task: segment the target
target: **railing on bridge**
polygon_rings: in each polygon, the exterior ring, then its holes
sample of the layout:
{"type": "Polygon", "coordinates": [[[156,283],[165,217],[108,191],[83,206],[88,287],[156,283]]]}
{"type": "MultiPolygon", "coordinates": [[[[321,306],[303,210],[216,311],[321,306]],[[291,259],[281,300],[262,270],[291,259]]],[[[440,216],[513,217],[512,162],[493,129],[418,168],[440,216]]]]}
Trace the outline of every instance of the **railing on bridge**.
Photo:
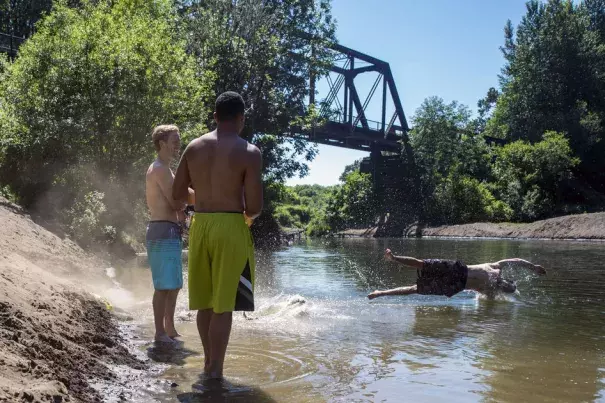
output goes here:
{"type": "Polygon", "coordinates": [[[25,38],[16,37],[16,36],[0,32],[0,51],[8,54],[13,57],[15,56],[19,47],[25,40],[25,38]]]}
{"type": "MultiPolygon", "coordinates": [[[[401,141],[406,141],[409,128],[392,74],[388,63],[344,46],[333,43],[330,47],[334,52],[334,62],[330,70],[332,75],[325,76],[329,89],[328,94],[320,104],[320,114],[323,124],[318,125],[309,132],[304,134],[294,130],[296,136],[302,136],[318,143],[366,151],[387,151],[393,153],[401,152],[401,141]],[[377,75],[362,101],[360,88],[356,85],[355,78],[368,73],[377,75]],[[368,106],[378,92],[382,92],[381,102],[379,110],[380,120],[372,120],[368,118],[368,106]],[[394,110],[389,120],[387,120],[387,100],[394,110]]],[[[313,81],[311,88],[316,88],[313,81]]]]}
{"type": "MultiPolygon", "coordinates": [[[[391,122],[384,130],[382,123],[377,121],[371,120],[366,118],[367,126],[368,127],[364,127],[360,120],[361,115],[353,115],[354,121],[353,126],[356,128],[366,129],[377,132],[389,134],[401,138],[404,132],[399,126],[394,126],[391,122]]],[[[347,123],[346,119],[343,113],[338,112],[331,115],[330,121],[344,124],[347,123]]],[[[394,116],[397,117],[396,113],[394,116]]]]}

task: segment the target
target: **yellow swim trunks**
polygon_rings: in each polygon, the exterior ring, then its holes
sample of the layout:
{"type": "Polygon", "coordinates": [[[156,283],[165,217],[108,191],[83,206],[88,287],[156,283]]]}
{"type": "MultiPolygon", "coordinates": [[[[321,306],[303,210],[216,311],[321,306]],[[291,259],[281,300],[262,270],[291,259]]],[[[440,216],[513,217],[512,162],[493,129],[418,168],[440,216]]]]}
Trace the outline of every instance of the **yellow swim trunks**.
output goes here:
{"type": "Polygon", "coordinates": [[[253,293],[255,268],[254,251],[251,234],[242,213],[195,213],[189,231],[188,274],[189,298],[189,309],[194,310],[212,309],[216,313],[239,311],[254,311],[253,293]]]}

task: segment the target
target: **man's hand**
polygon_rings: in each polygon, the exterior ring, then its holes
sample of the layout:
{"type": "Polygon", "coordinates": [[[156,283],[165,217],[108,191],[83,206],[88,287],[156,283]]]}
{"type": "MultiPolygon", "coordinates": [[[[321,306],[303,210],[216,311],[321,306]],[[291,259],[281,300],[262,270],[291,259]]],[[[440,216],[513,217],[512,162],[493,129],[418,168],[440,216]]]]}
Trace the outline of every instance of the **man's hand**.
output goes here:
{"type": "Polygon", "coordinates": [[[254,219],[252,218],[251,218],[244,213],[244,215],[245,221],[249,228],[253,223],[254,219]]]}
{"type": "Polygon", "coordinates": [[[385,259],[388,261],[395,261],[395,259],[393,255],[391,250],[390,249],[386,249],[385,254],[385,259]]]}
{"type": "Polygon", "coordinates": [[[186,218],[184,211],[180,210],[178,211],[177,212],[177,218],[180,223],[184,223],[186,218]]]}
{"type": "Polygon", "coordinates": [[[187,203],[189,205],[195,206],[195,193],[193,189],[189,188],[188,190],[188,194],[187,203]]]}

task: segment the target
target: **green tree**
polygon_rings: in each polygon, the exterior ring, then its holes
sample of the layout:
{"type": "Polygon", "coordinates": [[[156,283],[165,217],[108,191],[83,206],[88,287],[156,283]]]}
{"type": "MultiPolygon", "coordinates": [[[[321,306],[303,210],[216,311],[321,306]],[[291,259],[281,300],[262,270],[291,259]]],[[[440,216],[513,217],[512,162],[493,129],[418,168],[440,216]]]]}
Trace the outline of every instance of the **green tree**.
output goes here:
{"type": "Polygon", "coordinates": [[[339,181],[344,182],[346,181],[346,178],[349,173],[360,170],[362,159],[358,159],[353,162],[353,163],[346,166],[345,167],[342,174],[339,177],[339,181]]]}
{"type": "Polygon", "coordinates": [[[131,222],[133,208],[143,212],[144,180],[145,168],[152,158],[153,150],[149,135],[154,125],[161,123],[177,123],[186,136],[201,132],[198,122],[209,110],[202,101],[207,98],[210,90],[209,79],[196,72],[195,59],[186,54],[185,43],[179,40],[175,27],[176,16],[169,0],[107,0],[84,3],[80,9],[69,8],[66,2],[58,1],[49,15],[37,25],[37,32],[21,47],[19,57],[11,64],[3,64],[0,91],[0,136],[0,182],[10,185],[27,207],[43,202],[45,211],[51,213],[63,210],[94,190],[102,191],[110,222],[123,226],[131,222]]]}
{"type": "Polygon", "coordinates": [[[306,232],[308,236],[313,237],[322,237],[328,235],[333,229],[330,227],[324,214],[322,214],[313,218],[309,224],[306,232]]]}
{"type": "Polygon", "coordinates": [[[281,227],[290,228],[294,227],[307,229],[311,236],[319,236],[325,228],[325,211],[332,193],[333,187],[329,186],[311,185],[298,185],[291,187],[280,185],[281,191],[273,201],[275,208],[274,216],[281,227]]]}
{"type": "Polygon", "coordinates": [[[344,183],[334,189],[326,207],[326,221],[333,231],[341,230],[347,228],[362,228],[376,224],[377,214],[377,202],[370,175],[361,173],[357,170],[347,174],[344,183]]]}
{"type": "Polygon", "coordinates": [[[440,182],[435,190],[433,201],[429,208],[430,215],[437,224],[455,224],[484,221],[497,222],[510,220],[513,216],[513,211],[507,204],[495,198],[485,183],[465,175],[461,175],[455,167],[445,179],[440,182]]]}
{"type": "Polygon", "coordinates": [[[478,112],[478,117],[474,120],[475,128],[475,133],[479,134],[484,132],[488,121],[500,95],[498,91],[495,88],[491,87],[484,98],[479,100],[477,104],[478,112]]]}
{"type": "Polygon", "coordinates": [[[499,199],[505,202],[513,209],[516,219],[525,220],[533,220],[543,218],[552,214],[557,206],[558,200],[557,194],[560,183],[571,174],[571,169],[580,162],[574,156],[568,141],[563,134],[552,132],[546,132],[542,140],[532,145],[526,141],[520,140],[495,150],[495,161],[493,166],[494,190],[499,199]]]}
{"type": "Polygon", "coordinates": [[[417,163],[424,176],[425,187],[434,185],[434,181],[447,176],[454,165],[459,165],[463,172],[477,176],[484,174],[486,147],[483,137],[475,132],[470,110],[456,101],[446,104],[443,99],[436,97],[431,97],[426,99],[416,112],[412,120],[414,125],[410,135],[410,139],[417,163]]]}
{"type": "Polygon", "coordinates": [[[334,24],[331,17],[329,0],[199,0],[182,2],[180,12],[184,19],[190,51],[197,59],[200,70],[211,70],[217,72],[214,90],[216,94],[230,89],[242,93],[248,107],[247,122],[243,136],[261,147],[265,165],[265,179],[270,182],[283,182],[288,178],[307,173],[307,163],[316,155],[316,146],[300,138],[291,138],[286,136],[298,127],[309,125],[314,118],[314,105],[307,104],[310,93],[310,77],[325,73],[333,57],[324,45],[334,40],[334,24]],[[313,39],[309,39],[305,34],[312,35],[313,39]]]}
{"type": "Polygon", "coordinates": [[[486,127],[487,134],[497,137],[504,137],[514,140],[521,139],[536,143],[546,131],[556,131],[566,134],[575,155],[581,159],[580,172],[594,185],[605,191],[605,162],[601,157],[605,151],[603,120],[605,116],[605,80],[602,73],[605,69],[605,6],[601,0],[588,0],[577,2],[569,0],[551,0],[544,2],[534,0],[527,2],[527,12],[515,30],[509,20],[505,28],[505,43],[502,49],[506,62],[501,75],[502,94],[498,99],[493,115],[486,127]]]}
{"type": "Polygon", "coordinates": [[[489,151],[482,134],[478,133],[475,127],[477,123],[471,119],[471,112],[467,107],[454,101],[447,104],[439,97],[432,97],[425,100],[416,112],[413,118],[414,127],[410,133],[410,140],[422,178],[422,194],[426,209],[426,220],[442,222],[445,218],[441,214],[442,210],[438,208],[439,202],[435,200],[437,188],[443,189],[443,183],[455,169],[456,175],[471,177],[481,181],[487,179],[489,175],[489,151]]]}

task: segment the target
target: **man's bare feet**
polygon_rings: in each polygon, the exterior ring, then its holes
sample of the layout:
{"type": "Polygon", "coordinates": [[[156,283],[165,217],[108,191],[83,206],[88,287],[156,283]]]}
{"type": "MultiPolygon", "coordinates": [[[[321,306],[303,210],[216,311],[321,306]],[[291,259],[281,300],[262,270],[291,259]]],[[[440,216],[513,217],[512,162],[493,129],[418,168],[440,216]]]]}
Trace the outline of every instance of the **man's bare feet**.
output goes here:
{"type": "Polygon", "coordinates": [[[206,375],[207,379],[221,379],[223,378],[222,373],[220,373],[216,371],[210,371],[212,372],[207,372],[206,375]]]}
{"type": "Polygon", "coordinates": [[[175,330],[177,329],[173,329],[173,330],[167,332],[168,337],[174,339],[182,336],[175,330]]]}
{"type": "Polygon", "coordinates": [[[373,299],[380,296],[381,294],[381,292],[379,291],[375,291],[367,295],[368,299],[372,300],[373,299]]]}
{"type": "Polygon", "coordinates": [[[201,376],[205,379],[223,379],[222,372],[212,370],[207,366],[205,364],[204,370],[201,376]]]}
{"type": "Polygon", "coordinates": [[[173,344],[174,342],[175,341],[166,334],[162,334],[158,335],[156,334],[155,338],[155,342],[160,343],[173,344]]]}

